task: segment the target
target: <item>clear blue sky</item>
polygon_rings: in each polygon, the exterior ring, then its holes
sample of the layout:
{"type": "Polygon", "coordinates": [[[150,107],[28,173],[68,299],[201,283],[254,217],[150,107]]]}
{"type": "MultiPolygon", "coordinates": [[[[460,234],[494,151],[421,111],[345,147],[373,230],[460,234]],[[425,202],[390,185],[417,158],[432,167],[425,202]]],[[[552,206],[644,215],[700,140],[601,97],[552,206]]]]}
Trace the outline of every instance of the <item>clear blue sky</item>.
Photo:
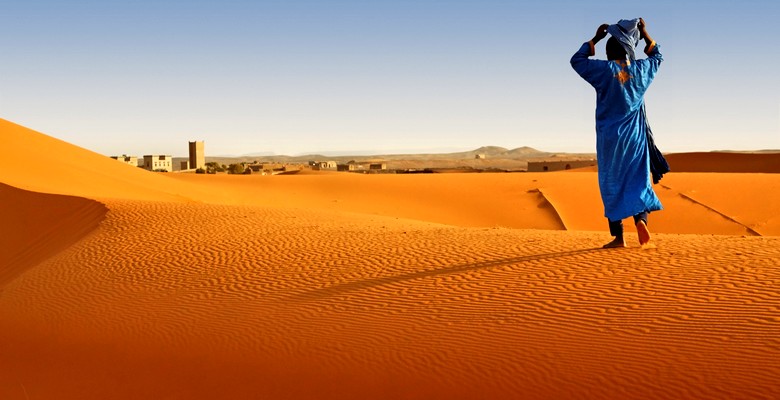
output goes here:
{"type": "MultiPolygon", "coordinates": [[[[645,99],[658,146],[665,152],[705,150],[780,148],[780,2],[774,0],[716,1],[668,0],[619,2],[460,0],[237,1],[93,0],[54,1],[28,0],[4,2],[0,37],[0,117],[104,154],[186,154],[188,140],[206,140],[207,155],[270,152],[292,154],[320,151],[393,151],[468,149],[491,144],[510,148],[528,146],[550,151],[595,152],[594,91],[569,67],[569,57],[593,35],[599,23],[613,23],[623,18],[645,17],[650,33],[661,46],[665,61],[645,99]]],[[[605,57],[601,42],[597,57],[605,57]]]]}

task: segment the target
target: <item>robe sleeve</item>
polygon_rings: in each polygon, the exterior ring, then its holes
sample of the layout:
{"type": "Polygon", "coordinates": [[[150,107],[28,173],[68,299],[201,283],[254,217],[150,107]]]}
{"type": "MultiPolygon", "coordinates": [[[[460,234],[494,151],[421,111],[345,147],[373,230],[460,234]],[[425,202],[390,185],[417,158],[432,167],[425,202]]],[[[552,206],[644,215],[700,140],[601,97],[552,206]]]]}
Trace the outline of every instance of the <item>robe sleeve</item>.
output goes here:
{"type": "Polygon", "coordinates": [[[593,42],[591,41],[583,44],[580,48],[571,58],[570,62],[573,69],[584,79],[594,87],[601,81],[599,64],[603,63],[603,61],[589,59],[589,57],[595,55],[595,48],[593,42]]]}
{"type": "Polygon", "coordinates": [[[663,61],[663,57],[656,42],[652,42],[647,52],[647,58],[642,60],[637,60],[637,64],[641,71],[641,75],[643,79],[645,87],[649,86],[656,74],[660,66],[663,61]]]}

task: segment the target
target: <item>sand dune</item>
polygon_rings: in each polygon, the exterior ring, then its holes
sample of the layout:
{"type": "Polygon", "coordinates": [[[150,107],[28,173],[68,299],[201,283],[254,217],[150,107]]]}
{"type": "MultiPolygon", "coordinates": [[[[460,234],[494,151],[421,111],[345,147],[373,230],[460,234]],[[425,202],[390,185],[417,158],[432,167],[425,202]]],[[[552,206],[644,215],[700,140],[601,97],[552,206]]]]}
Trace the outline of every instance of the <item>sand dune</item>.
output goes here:
{"type": "MultiPolygon", "coordinates": [[[[209,176],[189,174],[172,175],[174,180],[215,188],[226,197],[225,204],[259,204],[300,209],[336,211],[412,219],[465,227],[504,227],[534,229],[604,230],[606,226],[595,173],[563,173],[381,175],[331,174],[281,177],[259,176],[209,176]]],[[[663,233],[746,235],[780,235],[780,174],[695,174],[669,174],[655,189],[667,209],[651,215],[650,222],[654,231],[663,233]],[[722,195],[727,188],[737,194],[733,196],[722,195]]]]}
{"type": "Polygon", "coordinates": [[[696,153],[679,153],[666,155],[667,160],[673,166],[673,170],[679,172],[715,172],[738,173],[752,172],[753,173],[780,173],[780,152],[764,153],[740,153],[718,152],[700,152],[696,153]]]}
{"type": "Polygon", "coordinates": [[[31,191],[95,198],[111,198],[134,199],[154,201],[187,200],[197,196],[208,199],[219,194],[176,182],[161,174],[154,174],[116,161],[104,156],[0,119],[0,132],[2,132],[3,145],[0,149],[0,183],[31,191]]]}
{"type": "Polygon", "coordinates": [[[6,122],[0,129],[11,145],[0,149],[0,228],[4,239],[0,266],[0,399],[164,398],[439,399],[507,398],[686,399],[780,398],[780,257],[778,175],[765,174],[670,174],[657,189],[668,209],[651,217],[656,249],[599,250],[606,239],[594,173],[377,176],[326,174],[269,177],[149,174],[6,122]],[[36,153],[64,163],[60,171],[23,170],[11,160],[15,152],[36,153]]]}
{"type": "Polygon", "coordinates": [[[35,193],[22,190],[0,183],[0,208],[2,215],[0,222],[0,230],[3,234],[0,243],[0,287],[28,268],[65,249],[78,241],[98,226],[107,211],[103,205],[95,201],[77,197],[35,193]]]}

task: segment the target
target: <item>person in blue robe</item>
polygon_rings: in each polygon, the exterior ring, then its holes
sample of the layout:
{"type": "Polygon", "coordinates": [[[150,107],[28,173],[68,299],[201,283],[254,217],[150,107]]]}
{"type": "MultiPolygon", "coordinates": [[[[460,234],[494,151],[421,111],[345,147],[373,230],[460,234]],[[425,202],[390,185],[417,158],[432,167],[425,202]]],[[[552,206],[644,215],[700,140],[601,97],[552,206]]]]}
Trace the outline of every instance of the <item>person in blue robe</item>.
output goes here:
{"type": "Polygon", "coordinates": [[[643,19],[624,20],[615,25],[602,24],[592,40],[583,44],[570,60],[573,69],[595,89],[597,98],[596,113],[597,158],[599,187],[611,234],[615,239],[604,248],[627,247],[623,235],[623,219],[633,217],[637,229],[640,245],[649,245],[648,213],[663,209],[660,201],[653,190],[651,182],[651,156],[661,155],[656,149],[654,153],[649,147],[655,149],[646,119],[644,104],[644,95],[654,78],[663,59],[658,46],[648,34],[643,19]],[[595,45],[609,33],[613,35],[607,42],[607,61],[590,59],[595,53],[595,45]],[[639,60],[633,58],[633,46],[642,38],[646,44],[644,50],[648,58],[639,60]]]}

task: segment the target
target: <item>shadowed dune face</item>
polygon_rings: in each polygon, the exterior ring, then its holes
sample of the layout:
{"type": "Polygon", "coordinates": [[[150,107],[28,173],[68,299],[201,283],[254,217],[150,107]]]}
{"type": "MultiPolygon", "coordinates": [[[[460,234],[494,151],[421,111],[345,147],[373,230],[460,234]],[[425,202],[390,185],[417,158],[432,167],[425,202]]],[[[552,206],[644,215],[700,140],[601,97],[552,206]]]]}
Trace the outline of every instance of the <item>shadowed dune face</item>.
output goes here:
{"type": "Polygon", "coordinates": [[[0,287],[28,268],[33,266],[76,243],[98,226],[108,210],[103,204],[95,201],[77,197],[36,193],[22,190],[0,183],[0,210],[4,210],[0,219],[0,232],[3,236],[0,240],[0,287]]]}

